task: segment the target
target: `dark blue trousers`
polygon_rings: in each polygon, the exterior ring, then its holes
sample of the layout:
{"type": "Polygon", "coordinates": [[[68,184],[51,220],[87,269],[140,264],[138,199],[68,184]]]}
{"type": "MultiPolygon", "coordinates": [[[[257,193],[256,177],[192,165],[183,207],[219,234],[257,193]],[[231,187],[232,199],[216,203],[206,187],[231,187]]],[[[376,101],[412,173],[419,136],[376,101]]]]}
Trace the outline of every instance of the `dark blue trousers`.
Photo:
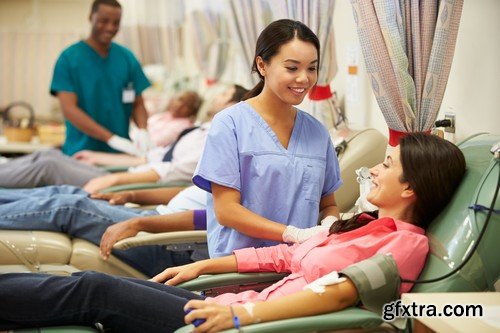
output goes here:
{"type": "Polygon", "coordinates": [[[185,325],[183,308],[189,299],[203,299],[198,295],[179,288],[142,280],[112,276],[94,272],[82,272],[67,276],[56,276],[40,274],[18,273],[0,275],[0,331],[19,328],[67,325],[79,325],[95,327],[95,323],[101,323],[108,332],[159,332],[163,333],[172,332],[185,325]]]}

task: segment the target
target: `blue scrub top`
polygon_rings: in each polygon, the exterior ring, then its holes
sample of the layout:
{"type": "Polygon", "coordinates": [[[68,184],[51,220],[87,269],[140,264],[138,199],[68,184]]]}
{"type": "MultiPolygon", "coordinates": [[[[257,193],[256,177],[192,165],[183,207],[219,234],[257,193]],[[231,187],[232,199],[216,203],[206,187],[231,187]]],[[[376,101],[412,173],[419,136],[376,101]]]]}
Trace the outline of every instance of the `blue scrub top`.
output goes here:
{"type": "MultiPolygon", "coordinates": [[[[342,184],[338,162],[329,133],[324,126],[310,115],[298,110],[288,149],[284,148],[274,132],[260,115],[247,102],[241,102],[215,115],[210,129],[202,156],[199,162],[193,178],[194,184],[211,193],[211,182],[238,190],[241,194],[241,204],[253,212],[273,221],[302,228],[312,227],[318,223],[320,199],[338,189],[342,184]]],[[[208,194],[207,207],[207,219],[208,245],[210,257],[217,257],[231,254],[233,250],[248,247],[262,247],[276,245],[277,242],[249,237],[233,229],[220,225],[215,217],[212,196],[208,194]]]]}
{"type": "MultiPolygon", "coordinates": [[[[99,124],[119,136],[128,138],[130,119],[133,107],[133,102],[123,103],[123,90],[129,87],[134,89],[136,96],[140,95],[150,84],[142,70],[140,64],[131,51],[117,44],[112,43],[107,57],[102,57],[89,45],[82,40],[64,50],[56,62],[50,92],[54,97],[59,92],[71,92],[77,94],[78,106],[99,124]]],[[[116,152],[104,142],[92,138],[79,130],[66,119],[66,139],[62,149],[65,154],[70,155],[84,149],[112,152],[116,152]]]]}

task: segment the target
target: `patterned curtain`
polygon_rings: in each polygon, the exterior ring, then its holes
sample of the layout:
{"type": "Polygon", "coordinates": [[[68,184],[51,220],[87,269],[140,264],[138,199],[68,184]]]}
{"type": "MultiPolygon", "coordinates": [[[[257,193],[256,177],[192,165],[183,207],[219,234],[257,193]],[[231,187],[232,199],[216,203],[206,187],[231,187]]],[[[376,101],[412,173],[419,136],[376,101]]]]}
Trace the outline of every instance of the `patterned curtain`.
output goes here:
{"type": "Polygon", "coordinates": [[[122,1],[123,11],[123,15],[120,33],[117,40],[132,50],[139,59],[143,65],[152,64],[162,64],[166,69],[169,76],[173,75],[179,66],[179,62],[185,56],[184,47],[183,28],[185,8],[183,0],[149,0],[147,1],[137,0],[122,1]]]}
{"type": "Polygon", "coordinates": [[[227,67],[231,42],[227,19],[223,12],[224,1],[212,2],[191,0],[187,2],[182,0],[129,0],[124,3],[124,14],[120,37],[122,42],[136,54],[143,64],[163,64],[167,76],[165,86],[167,90],[192,89],[199,89],[199,78],[209,85],[218,81],[227,67]]]}
{"type": "Polygon", "coordinates": [[[188,14],[186,22],[187,22],[186,30],[191,42],[193,46],[193,54],[194,60],[200,72],[209,86],[219,81],[225,70],[228,60],[230,45],[226,18],[218,12],[207,9],[205,10],[195,10],[188,14]]]}
{"type": "Polygon", "coordinates": [[[250,0],[229,0],[227,16],[232,43],[236,46],[235,50],[237,54],[235,57],[241,59],[245,65],[242,67],[248,70],[244,75],[249,79],[240,81],[247,81],[248,85],[255,85],[258,81],[258,77],[249,75],[254,59],[255,47],[257,39],[260,33],[267,25],[273,21],[270,5],[274,5],[278,1],[250,0]]]}
{"type": "MultiPolygon", "coordinates": [[[[287,18],[301,21],[317,34],[321,44],[321,61],[318,82],[310,95],[311,100],[313,101],[310,113],[330,129],[337,122],[333,114],[334,107],[329,84],[337,72],[337,67],[332,18],[335,0],[285,0],[281,1],[269,0],[229,0],[230,10],[227,14],[233,41],[241,52],[246,68],[250,69],[253,63],[254,49],[259,34],[268,24],[277,19],[287,18]]],[[[254,75],[251,85],[258,83],[258,78],[254,75]]]]}
{"type": "Polygon", "coordinates": [[[407,132],[430,131],[437,117],[446,86],[451,66],[463,4],[463,0],[351,0],[358,33],[373,91],[389,128],[389,145],[397,146],[400,136],[407,132]]]}

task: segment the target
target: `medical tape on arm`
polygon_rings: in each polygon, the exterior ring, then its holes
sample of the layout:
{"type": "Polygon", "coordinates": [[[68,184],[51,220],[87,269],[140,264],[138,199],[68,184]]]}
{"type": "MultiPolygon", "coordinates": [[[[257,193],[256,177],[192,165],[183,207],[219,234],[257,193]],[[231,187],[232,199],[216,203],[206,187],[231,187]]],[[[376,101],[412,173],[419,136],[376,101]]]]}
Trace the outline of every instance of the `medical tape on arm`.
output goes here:
{"type": "Polygon", "coordinates": [[[304,290],[309,289],[314,292],[318,294],[321,294],[325,292],[325,287],[331,285],[333,285],[346,281],[346,277],[340,277],[337,271],[333,271],[322,277],[317,279],[303,288],[304,290]]]}
{"type": "Polygon", "coordinates": [[[241,305],[247,312],[251,318],[254,324],[262,322],[261,321],[261,319],[254,316],[254,310],[255,304],[251,302],[248,302],[241,305]]]}

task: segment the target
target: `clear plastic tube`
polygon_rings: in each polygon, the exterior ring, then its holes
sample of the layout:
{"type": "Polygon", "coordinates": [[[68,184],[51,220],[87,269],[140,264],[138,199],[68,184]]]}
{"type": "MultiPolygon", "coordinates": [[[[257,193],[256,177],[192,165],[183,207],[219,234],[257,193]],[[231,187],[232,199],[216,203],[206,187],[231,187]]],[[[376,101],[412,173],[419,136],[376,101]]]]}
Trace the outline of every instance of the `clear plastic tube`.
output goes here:
{"type": "Polygon", "coordinates": [[[372,185],[371,173],[367,167],[363,167],[355,171],[357,176],[356,180],[360,185],[360,195],[355,204],[356,209],[356,213],[358,213],[377,210],[379,208],[367,201],[367,196],[371,189],[372,185]]]}

